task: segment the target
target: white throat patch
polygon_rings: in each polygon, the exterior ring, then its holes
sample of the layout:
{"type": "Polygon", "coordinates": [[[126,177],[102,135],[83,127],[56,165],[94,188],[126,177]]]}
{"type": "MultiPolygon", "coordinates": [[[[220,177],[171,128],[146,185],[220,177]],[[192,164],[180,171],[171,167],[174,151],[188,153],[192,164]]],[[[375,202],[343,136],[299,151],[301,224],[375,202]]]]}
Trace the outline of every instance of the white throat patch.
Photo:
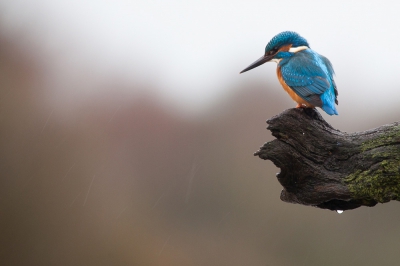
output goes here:
{"type": "Polygon", "coordinates": [[[298,47],[293,47],[289,49],[289,52],[296,53],[300,51],[308,49],[308,47],[306,46],[300,46],[298,47]]]}

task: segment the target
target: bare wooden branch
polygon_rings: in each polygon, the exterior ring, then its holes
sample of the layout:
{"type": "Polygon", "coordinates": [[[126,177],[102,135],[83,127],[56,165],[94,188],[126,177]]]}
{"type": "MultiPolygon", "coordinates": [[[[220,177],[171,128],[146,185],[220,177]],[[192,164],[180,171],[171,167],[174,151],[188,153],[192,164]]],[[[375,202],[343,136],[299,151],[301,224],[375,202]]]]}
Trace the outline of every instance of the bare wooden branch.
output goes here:
{"type": "Polygon", "coordinates": [[[336,210],[347,210],[357,208],[361,206],[374,206],[378,203],[384,203],[393,200],[400,200],[400,126],[398,122],[362,132],[348,134],[337,130],[327,123],[315,109],[294,108],[289,109],[267,121],[269,130],[276,139],[263,145],[255,154],[265,160],[271,160],[282,171],[276,176],[282,185],[281,200],[286,202],[314,206],[325,209],[336,210]]]}

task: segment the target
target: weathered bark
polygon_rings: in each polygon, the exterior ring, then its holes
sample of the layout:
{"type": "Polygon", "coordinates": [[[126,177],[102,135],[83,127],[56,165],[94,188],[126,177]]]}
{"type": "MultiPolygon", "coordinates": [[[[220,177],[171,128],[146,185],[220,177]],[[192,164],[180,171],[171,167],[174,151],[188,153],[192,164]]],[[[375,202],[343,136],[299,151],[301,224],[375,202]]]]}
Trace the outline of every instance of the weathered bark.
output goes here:
{"type": "Polygon", "coordinates": [[[348,134],[335,129],[327,123],[315,109],[296,108],[287,110],[267,121],[269,130],[276,139],[263,145],[255,154],[265,160],[271,160],[282,171],[276,176],[282,185],[281,200],[288,202],[314,206],[325,209],[336,210],[345,210],[357,208],[361,206],[372,206],[392,200],[400,200],[400,126],[398,122],[367,131],[348,134]]]}

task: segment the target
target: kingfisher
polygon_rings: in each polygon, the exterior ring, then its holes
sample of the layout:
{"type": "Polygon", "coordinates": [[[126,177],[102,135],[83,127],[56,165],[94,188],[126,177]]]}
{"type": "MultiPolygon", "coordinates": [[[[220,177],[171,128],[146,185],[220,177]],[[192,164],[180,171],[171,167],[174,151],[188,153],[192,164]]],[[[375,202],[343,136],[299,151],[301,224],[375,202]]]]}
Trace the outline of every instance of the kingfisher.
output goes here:
{"type": "Polygon", "coordinates": [[[312,108],[319,107],[330,115],[338,115],[335,104],[338,104],[337,96],[338,92],[333,78],[334,72],[332,65],[329,60],[311,49],[306,39],[300,36],[297,32],[287,31],[278,34],[272,38],[266,46],[264,55],[239,73],[243,73],[261,65],[267,62],[277,62],[277,76],[280,83],[284,89],[297,104],[296,108],[312,108]]]}

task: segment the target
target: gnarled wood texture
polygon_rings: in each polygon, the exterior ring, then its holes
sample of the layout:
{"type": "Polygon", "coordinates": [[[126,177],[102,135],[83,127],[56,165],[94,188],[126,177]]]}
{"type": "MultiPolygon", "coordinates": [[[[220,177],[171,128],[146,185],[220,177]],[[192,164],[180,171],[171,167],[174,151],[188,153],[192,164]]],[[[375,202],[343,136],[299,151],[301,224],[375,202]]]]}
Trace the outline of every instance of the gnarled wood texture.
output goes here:
{"type": "Polygon", "coordinates": [[[282,171],[276,176],[282,185],[281,200],[286,202],[314,206],[325,209],[336,210],[347,210],[357,208],[361,206],[372,206],[392,200],[400,200],[400,126],[398,122],[367,131],[348,134],[335,129],[327,123],[315,109],[294,108],[289,109],[267,121],[269,130],[276,139],[263,145],[255,154],[265,160],[271,160],[282,171]]]}

